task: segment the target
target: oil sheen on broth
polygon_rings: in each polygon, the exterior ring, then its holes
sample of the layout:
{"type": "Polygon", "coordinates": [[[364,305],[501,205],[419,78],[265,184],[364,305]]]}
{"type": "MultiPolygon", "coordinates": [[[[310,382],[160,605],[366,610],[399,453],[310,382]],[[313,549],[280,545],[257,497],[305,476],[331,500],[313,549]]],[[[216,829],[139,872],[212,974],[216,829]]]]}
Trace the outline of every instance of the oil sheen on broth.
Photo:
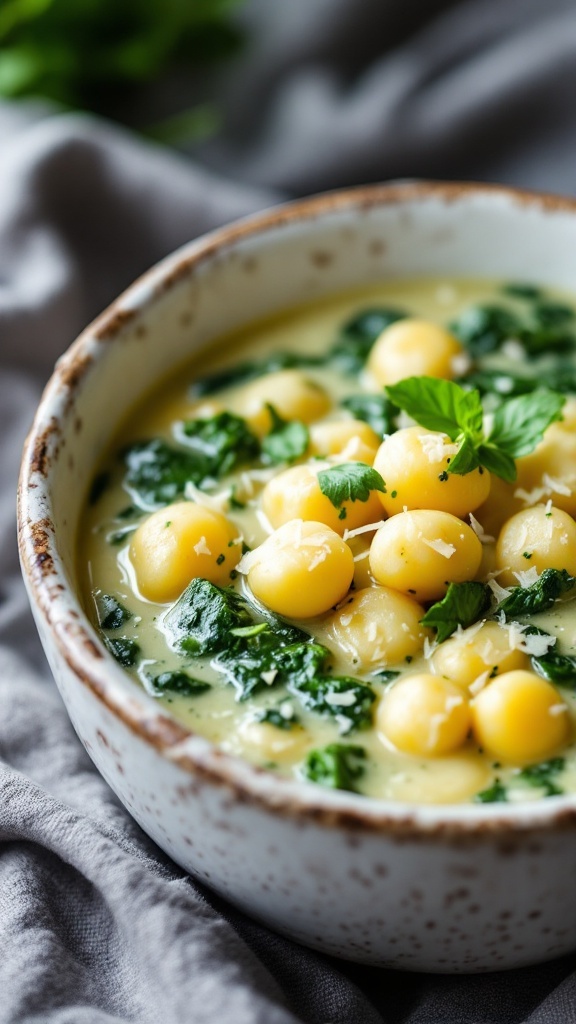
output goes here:
{"type": "Polygon", "coordinates": [[[223,340],[147,397],[130,414],[95,475],[80,532],[79,565],[86,608],[108,649],[175,718],[235,755],[290,776],[379,798],[435,803],[521,801],[549,797],[576,789],[574,730],[576,675],[576,522],[576,318],[574,300],[528,284],[423,280],[391,283],[291,312],[223,340]]]}

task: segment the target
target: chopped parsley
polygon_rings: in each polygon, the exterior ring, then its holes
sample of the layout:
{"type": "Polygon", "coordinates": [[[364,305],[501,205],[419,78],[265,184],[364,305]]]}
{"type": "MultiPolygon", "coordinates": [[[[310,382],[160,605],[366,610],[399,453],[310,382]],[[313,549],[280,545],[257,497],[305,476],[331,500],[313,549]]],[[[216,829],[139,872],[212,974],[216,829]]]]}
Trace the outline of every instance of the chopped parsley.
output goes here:
{"type": "Polygon", "coordinates": [[[286,421],[278,415],[273,405],[266,404],[271,417],[271,429],[261,444],[263,461],[270,464],[292,463],[304,455],[309,445],[309,431],[305,424],[297,420],[286,421]]]}

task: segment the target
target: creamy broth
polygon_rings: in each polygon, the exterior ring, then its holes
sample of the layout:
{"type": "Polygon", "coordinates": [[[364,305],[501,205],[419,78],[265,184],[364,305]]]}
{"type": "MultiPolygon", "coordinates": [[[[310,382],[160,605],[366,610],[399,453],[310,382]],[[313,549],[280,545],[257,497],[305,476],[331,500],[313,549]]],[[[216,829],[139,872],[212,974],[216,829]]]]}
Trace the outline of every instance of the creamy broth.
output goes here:
{"type": "MultiPolygon", "coordinates": [[[[214,656],[194,657],[175,649],[165,616],[175,601],[154,601],[142,595],[131,549],[136,531],[153,511],[134,508],[134,495],[127,486],[121,452],[144,439],[159,438],[186,451],[182,424],[199,417],[206,420],[223,408],[239,415],[249,382],[240,382],[202,396],[195,393],[194,383],[218,371],[281,351],[308,357],[325,353],[342,333],[343,326],[365,310],[382,307],[405,311],[406,315],[446,327],[472,307],[499,306],[527,319],[538,305],[533,296],[507,294],[498,283],[424,280],[391,283],[295,311],[252,327],[224,340],[145,398],[127,418],[101,465],[80,530],[79,563],[86,610],[98,628],[113,604],[103,610],[102,595],[109,595],[132,615],[114,626],[114,616],[100,631],[109,644],[120,639],[119,660],[134,662],[127,668],[173,717],[233,754],[288,775],[303,777],[312,752],[337,744],[363,748],[360,770],[350,751],[348,786],[367,796],[422,802],[448,803],[475,800],[529,800],[576,789],[576,751],[573,740],[576,709],[576,680],[557,685],[558,705],[569,709],[570,724],[564,742],[543,757],[508,763],[481,749],[477,734],[470,733],[456,749],[429,757],[400,750],[379,726],[378,709],[385,696],[403,678],[429,672],[434,650],[434,630],[422,630],[422,639],[414,653],[392,662],[386,656],[369,666],[350,655],[336,635],[332,610],[305,620],[289,619],[330,652],[326,675],[352,677],[373,690],[372,726],[348,729],[346,688],[333,699],[333,714],[311,709],[269,673],[264,686],[243,701],[228,676],[214,667],[214,656]],[[168,689],[161,693],[151,680],[163,674],[183,672],[210,687],[194,696],[168,689]],[[273,708],[276,723],[256,723],[264,710],[273,708]],[[544,762],[547,767],[541,776],[525,769],[544,762]]],[[[256,550],[268,537],[271,529],[262,510],[261,495],[272,479],[286,471],[287,463],[265,464],[255,457],[207,486],[186,488],[184,498],[220,510],[233,525],[246,548],[256,550]]],[[[554,338],[534,360],[527,357],[519,339],[512,337],[505,344],[472,359],[465,349],[455,361],[458,379],[480,369],[502,373],[500,396],[507,391],[506,373],[530,372],[537,376],[574,364],[574,356],[554,353],[554,338]]],[[[329,407],[312,422],[348,421],[353,417],[339,403],[352,395],[382,392],[367,371],[345,370],[337,359],[314,365],[295,366],[297,371],[329,397],[329,407]]],[[[554,480],[538,504],[534,481],[526,469],[532,493],[522,500],[509,485],[505,499],[474,511],[483,530],[490,534],[513,512],[551,500],[565,509],[572,487],[554,480]]],[[[557,637],[554,653],[576,656],[576,607],[569,589],[547,612],[517,618],[557,637]]],[[[350,594],[375,586],[368,553],[374,530],[343,538],[354,556],[354,580],[350,594]]],[[[482,564],[473,579],[486,580],[494,569],[494,542],[483,543],[482,564]]],[[[248,593],[247,576],[233,568],[224,582],[241,594],[248,593]]],[[[573,307],[573,300],[545,293],[544,304],[573,307]]],[[[466,696],[473,699],[494,681],[487,678],[466,696]]],[[[326,467],[336,465],[329,455],[311,462],[326,467]]],[[[576,331],[576,323],[565,313],[566,332],[576,331]]],[[[402,429],[410,420],[401,412],[395,423],[402,429]]],[[[308,452],[292,464],[302,465],[312,461],[308,452]]],[[[364,461],[352,445],[350,462],[364,461]]],[[[495,407],[497,399],[487,394],[485,408],[495,407]]],[[[169,502],[164,510],[167,530],[171,525],[169,502]]],[[[536,569],[524,579],[528,586],[537,576],[536,569]]],[[[526,571],[530,570],[531,553],[526,552],[526,571]]]]}

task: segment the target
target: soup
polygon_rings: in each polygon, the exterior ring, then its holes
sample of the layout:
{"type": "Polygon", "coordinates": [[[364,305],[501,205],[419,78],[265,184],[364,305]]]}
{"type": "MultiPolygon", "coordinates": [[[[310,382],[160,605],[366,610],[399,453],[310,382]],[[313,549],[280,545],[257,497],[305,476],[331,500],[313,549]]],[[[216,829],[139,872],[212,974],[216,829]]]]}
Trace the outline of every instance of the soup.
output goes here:
{"type": "Polygon", "coordinates": [[[374,797],[414,802],[521,801],[575,790],[576,579],[576,308],[572,300],[529,285],[421,280],[393,283],[292,312],[223,340],[149,395],[129,414],[94,479],[80,531],[79,562],[86,607],[108,649],[175,718],[233,754],[280,773],[374,797]]]}

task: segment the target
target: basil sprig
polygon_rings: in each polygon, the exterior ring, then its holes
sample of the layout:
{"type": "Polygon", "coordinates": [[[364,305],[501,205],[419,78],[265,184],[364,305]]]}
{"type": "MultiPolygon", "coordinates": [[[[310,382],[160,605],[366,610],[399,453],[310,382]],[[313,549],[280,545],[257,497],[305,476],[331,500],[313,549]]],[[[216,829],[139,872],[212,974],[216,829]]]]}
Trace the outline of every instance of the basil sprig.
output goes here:
{"type": "Polygon", "coordinates": [[[553,391],[541,388],[528,395],[520,395],[502,403],[493,416],[492,426],[486,434],[484,426],[484,412],[479,392],[475,390],[468,391],[453,382],[425,376],[407,378],[394,385],[389,385],[386,390],[392,401],[426,429],[442,432],[460,447],[446,468],[449,473],[464,475],[481,466],[508,482],[516,480],[515,459],[530,453],[542,439],[544,432],[550,424],[560,419],[565,397],[553,391]]]}

